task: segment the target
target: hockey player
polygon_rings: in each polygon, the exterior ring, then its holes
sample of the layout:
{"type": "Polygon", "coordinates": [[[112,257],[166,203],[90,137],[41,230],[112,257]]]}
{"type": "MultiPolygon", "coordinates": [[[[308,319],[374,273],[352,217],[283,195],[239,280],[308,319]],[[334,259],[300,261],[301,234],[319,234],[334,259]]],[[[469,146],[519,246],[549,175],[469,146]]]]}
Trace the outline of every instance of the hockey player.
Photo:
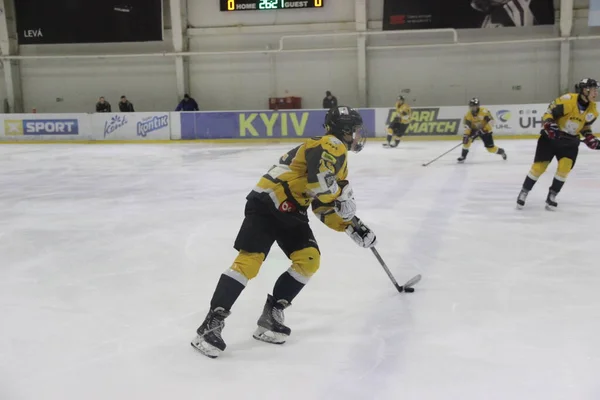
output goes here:
{"type": "Polygon", "coordinates": [[[556,196],[561,190],[570,172],[574,166],[577,158],[580,139],[591,149],[600,150],[599,141],[592,133],[591,127],[598,116],[595,100],[598,93],[598,83],[595,79],[585,78],[576,86],[577,92],[565,94],[552,102],[543,117],[543,127],[538,140],[533,164],[525,180],[517,199],[517,208],[521,209],[525,204],[527,196],[539,178],[543,174],[554,157],[558,160],[557,170],[546,199],[546,208],[551,211],[557,207],[556,196]]]}
{"type": "Polygon", "coordinates": [[[494,143],[491,123],[493,119],[491,113],[486,108],[480,107],[480,102],[478,98],[472,98],[469,103],[469,109],[464,118],[465,132],[463,136],[463,146],[461,155],[457,160],[461,163],[465,161],[472,143],[477,137],[481,138],[488,152],[500,155],[505,161],[507,158],[506,152],[502,148],[498,148],[494,143]]]}
{"type": "Polygon", "coordinates": [[[363,122],[359,113],[352,108],[342,106],[328,110],[325,120],[326,135],[309,140],[285,154],[260,180],[247,197],[244,220],[233,247],[239,252],[231,267],[222,274],[210,302],[210,309],[191,344],[203,354],[214,359],[227,347],[221,336],[225,318],[229,316],[231,308],[249,281],[256,276],[275,241],[292,262],[291,267],[279,277],[267,299],[253,335],[255,339],[270,343],[283,344],[292,331],[284,323],[284,311],[292,302],[320,266],[320,251],[308,221],[307,210],[309,204],[322,222],[334,230],[344,231],[361,247],[368,248],[375,245],[376,235],[355,216],[356,206],[351,186],[346,179],[348,174],[347,159],[347,150],[360,151],[365,143],[360,134],[363,122]]]}
{"type": "Polygon", "coordinates": [[[412,116],[412,111],[409,105],[405,103],[405,100],[403,96],[398,96],[397,101],[395,106],[396,110],[396,115],[388,127],[387,142],[382,146],[389,148],[396,148],[400,142],[401,137],[404,135],[409,126],[412,116]],[[391,143],[392,137],[394,137],[394,144],[391,143]]]}

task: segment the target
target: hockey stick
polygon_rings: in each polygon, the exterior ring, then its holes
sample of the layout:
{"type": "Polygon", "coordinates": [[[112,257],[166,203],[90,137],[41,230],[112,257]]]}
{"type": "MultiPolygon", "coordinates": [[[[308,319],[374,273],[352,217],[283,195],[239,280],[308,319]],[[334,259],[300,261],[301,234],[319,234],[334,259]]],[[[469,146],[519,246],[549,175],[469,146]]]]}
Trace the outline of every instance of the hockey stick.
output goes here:
{"type": "Polygon", "coordinates": [[[426,163],[422,164],[424,167],[429,165],[441,158],[447,154],[451,152],[463,144],[461,141],[460,143],[450,149],[432,160],[426,163]]]}
{"type": "MultiPolygon", "coordinates": [[[[393,284],[400,293],[405,292],[413,292],[414,290],[413,286],[417,284],[422,278],[420,274],[415,276],[406,282],[404,285],[400,286],[375,247],[373,245],[370,249],[393,284]]],[[[356,216],[352,220],[352,224],[355,228],[360,229],[360,225],[356,216]]]]}
{"type": "Polygon", "coordinates": [[[384,261],[378,252],[375,247],[371,247],[371,250],[390,279],[396,288],[400,293],[405,292],[410,292],[414,291],[413,286],[417,284],[422,278],[420,274],[415,276],[409,280],[401,286],[399,285],[384,261]],[[413,289],[411,290],[405,290],[407,289],[413,289]]]}

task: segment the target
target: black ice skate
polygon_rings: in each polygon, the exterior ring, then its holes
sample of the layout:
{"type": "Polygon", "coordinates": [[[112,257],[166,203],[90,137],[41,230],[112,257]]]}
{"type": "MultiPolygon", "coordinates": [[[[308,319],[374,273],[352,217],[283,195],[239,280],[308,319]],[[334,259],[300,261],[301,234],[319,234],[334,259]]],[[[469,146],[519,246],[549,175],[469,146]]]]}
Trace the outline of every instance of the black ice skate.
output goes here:
{"type": "Polygon", "coordinates": [[[550,211],[554,211],[557,207],[556,197],[557,193],[551,190],[550,190],[547,197],[546,202],[546,209],[550,211]]]}
{"type": "Polygon", "coordinates": [[[284,344],[292,329],[284,325],[284,309],[290,305],[287,301],[282,299],[277,301],[269,294],[266,303],[264,307],[263,312],[257,323],[258,326],[253,335],[254,338],[268,343],[279,344],[284,344]]]}
{"type": "Polygon", "coordinates": [[[466,160],[469,150],[463,149],[461,155],[457,160],[459,163],[463,163],[466,160]]]}
{"type": "Polygon", "coordinates": [[[527,189],[522,189],[518,196],[517,201],[517,209],[522,209],[525,205],[525,204],[529,191],[525,190],[527,189]]]}
{"type": "Polygon", "coordinates": [[[502,156],[503,160],[507,160],[507,155],[504,149],[500,148],[498,150],[498,154],[502,156]]]}
{"type": "Polygon", "coordinates": [[[203,354],[211,358],[215,358],[219,356],[221,352],[225,350],[226,345],[221,336],[221,332],[225,325],[224,320],[231,314],[220,306],[209,312],[201,326],[197,330],[197,336],[192,340],[191,345],[203,354]]]}

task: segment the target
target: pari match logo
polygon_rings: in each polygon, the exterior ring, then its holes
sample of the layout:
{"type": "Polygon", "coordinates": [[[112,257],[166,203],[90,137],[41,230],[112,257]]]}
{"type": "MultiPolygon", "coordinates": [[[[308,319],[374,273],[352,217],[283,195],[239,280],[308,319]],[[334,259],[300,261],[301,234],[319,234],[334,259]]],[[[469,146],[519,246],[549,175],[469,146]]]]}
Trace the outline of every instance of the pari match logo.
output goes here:
{"type": "Polygon", "coordinates": [[[154,116],[142,119],[141,121],[137,123],[137,136],[146,137],[148,133],[159,130],[165,128],[169,126],[169,115],[164,115],[160,116],[154,116]]]}
{"type": "MultiPolygon", "coordinates": [[[[461,118],[444,118],[440,116],[440,107],[435,108],[415,108],[412,112],[412,117],[408,128],[406,132],[407,135],[416,136],[425,136],[454,135],[458,134],[459,128],[461,125],[461,118]]],[[[388,116],[388,124],[392,123],[397,118],[397,113],[395,109],[389,109],[388,116]]]]}
{"type": "Polygon", "coordinates": [[[24,119],[22,120],[4,120],[4,126],[5,136],[41,135],[79,135],[78,119],[24,119]]]}

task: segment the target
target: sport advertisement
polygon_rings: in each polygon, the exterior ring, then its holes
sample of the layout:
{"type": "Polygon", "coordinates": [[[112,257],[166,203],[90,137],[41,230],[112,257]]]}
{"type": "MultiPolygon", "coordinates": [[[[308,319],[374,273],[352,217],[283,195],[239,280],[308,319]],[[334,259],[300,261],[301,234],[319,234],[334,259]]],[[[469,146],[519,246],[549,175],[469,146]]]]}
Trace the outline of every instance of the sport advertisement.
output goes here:
{"type": "Polygon", "coordinates": [[[437,29],[446,28],[462,29],[510,27],[521,27],[539,25],[553,25],[555,20],[553,0],[384,0],[383,30],[437,29]]]}

